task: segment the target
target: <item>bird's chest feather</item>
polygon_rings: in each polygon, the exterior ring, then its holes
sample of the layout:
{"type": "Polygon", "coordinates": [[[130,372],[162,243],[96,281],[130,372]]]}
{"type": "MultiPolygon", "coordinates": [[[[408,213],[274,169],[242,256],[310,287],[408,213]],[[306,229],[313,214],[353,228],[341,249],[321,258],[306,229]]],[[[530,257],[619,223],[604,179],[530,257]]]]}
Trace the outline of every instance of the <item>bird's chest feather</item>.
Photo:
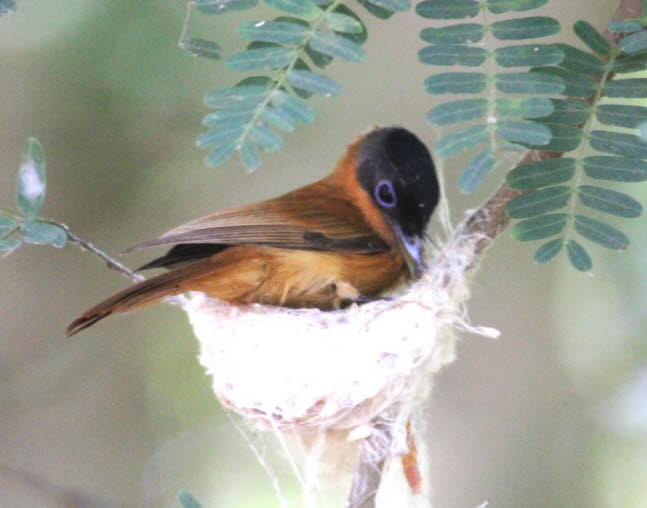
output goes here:
{"type": "Polygon", "coordinates": [[[324,309],[335,307],[340,297],[345,298],[340,292],[340,288],[344,287],[343,291],[356,290],[358,295],[375,296],[395,285],[407,271],[401,256],[393,252],[388,252],[371,255],[329,252],[265,248],[262,253],[266,263],[264,281],[258,288],[244,297],[245,302],[256,302],[293,307],[318,307],[324,309]]]}

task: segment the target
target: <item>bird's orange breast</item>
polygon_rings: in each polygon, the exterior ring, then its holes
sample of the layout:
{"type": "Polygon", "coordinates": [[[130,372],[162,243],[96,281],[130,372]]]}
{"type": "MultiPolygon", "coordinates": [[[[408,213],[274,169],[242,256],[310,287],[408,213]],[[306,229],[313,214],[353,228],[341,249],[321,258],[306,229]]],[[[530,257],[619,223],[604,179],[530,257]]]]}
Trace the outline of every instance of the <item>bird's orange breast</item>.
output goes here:
{"type": "Polygon", "coordinates": [[[260,303],[293,307],[335,308],[341,300],[355,296],[375,296],[396,285],[407,272],[401,256],[393,251],[367,255],[363,254],[311,251],[252,246],[236,246],[213,256],[214,270],[199,278],[187,281],[182,290],[202,291],[212,297],[233,303],[260,303]]]}

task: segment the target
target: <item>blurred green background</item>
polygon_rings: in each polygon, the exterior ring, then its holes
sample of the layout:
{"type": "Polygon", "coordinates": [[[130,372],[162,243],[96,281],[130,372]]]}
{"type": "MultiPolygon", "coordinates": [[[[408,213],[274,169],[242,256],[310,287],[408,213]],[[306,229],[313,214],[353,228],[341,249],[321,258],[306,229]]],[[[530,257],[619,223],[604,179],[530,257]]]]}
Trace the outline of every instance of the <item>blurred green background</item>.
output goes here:
{"type": "MultiPolygon", "coordinates": [[[[0,17],[0,204],[13,204],[15,177],[24,140],[33,135],[43,143],[48,163],[48,194],[43,214],[66,223],[78,234],[113,254],[185,221],[228,206],[270,197],[326,175],[347,143],[370,124],[403,124],[431,145],[439,134],[425,123],[424,114],[432,103],[421,82],[433,69],[417,64],[418,30],[428,24],[410,13],[382,22],[361,11],[370,31],[365,64],[334,63],[328,74],[343,83],[343,95],[336,99],[313,98],[318,120],[287,137],[283,152],[265,157],[262,168],[250,176],[236,160],[219,169],[206,168],[193,142],[201,130],[203,92],[232,84],[240,77],[224,70],[221,63],[196,59],[176,48],[186,4],[176,0],[101,1],[97,0],[18,2],[19,12],[0,17]]],[[[474,323],[497,327],[503,333],[497,341],[466,336],[460,345],[458,361],[438,376],[427,416],[435,508],[475,507],[487,499],[492,507],[647,507],[647,262],[647,237],[644,218],[622,223],[634,243],[622,255],[591,248],[597,268],[592,277],[573,272],[563,259],[544,267],[531,263],[532,247],[502,238],[488,255],[474,282],[470,313],[474,323]]],[[[63,339],[64,326],[84,308],[124,286],[126,281],[80,249],[25,246],[0,262],[0,506],[27,507],[173,507],[180,487],[188,489],[209,508],[278,507],[271,483],[244,440],[210,393],[210,382],[196,361],[197,344],[181,311],[163,305],[106,321],[70,340],[63,339]]],[[[580,17],[603,29],[616,7],[615,1],[554,1],[541,13],[558,17],[565,28],[562,38],[575,44],[569,26],[580,17]]],[[[227,56],[243,46],[233,35],[239,21],[264,18],[259,11],[214,18],[193,14],[190,34],[220,41],[227,56]]],[[[445,168],[454,218],[480,203],[497,184],[494,177],[475,196],[463,197],[455,191],[461,160],[452,160],[445,168]]],[[[646,186],[632,185],[628,192],[647,203],[646,186]]],[[[123,260],[132,267],[142,263],[151,253],[138,253],[123,260]]],[[[271,452],[271,440],[257,440],[271,452]]]]}

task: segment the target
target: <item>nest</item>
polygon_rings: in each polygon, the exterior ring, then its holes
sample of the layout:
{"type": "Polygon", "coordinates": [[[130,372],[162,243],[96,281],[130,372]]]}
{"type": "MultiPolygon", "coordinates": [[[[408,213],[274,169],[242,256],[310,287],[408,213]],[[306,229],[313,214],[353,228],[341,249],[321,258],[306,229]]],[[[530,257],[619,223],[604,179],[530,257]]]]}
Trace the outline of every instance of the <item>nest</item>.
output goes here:
{"type": "Polygon", "coordinates": [[[417,282],[396,297],[354,306],[341,311],[324,312],[314,309],[290,309],[259,305],[235,306],[197,294],[192,296],[185,308],[200,344],[200,362],[212,377],[214,393],[223,405],[239,414],[256,429],[269,429],[303,436],[306,443],[313,436],[336,436],[329,441],[338,449],[341,441],[351,447],[371,437],[373,462],[409,452],[407,441],[407,424],[414,410],[427,398],[432,375],[454,360],[456,341],[455,329],[461,329],[487,336],[497,336],[496,330],[472,326],[467,322],[464,306],[469,294],[466,278],[474,258],[475,245],[482,239],[479,235],[462,235],[455,238],[429,261],[427,270],[417,282]]]}

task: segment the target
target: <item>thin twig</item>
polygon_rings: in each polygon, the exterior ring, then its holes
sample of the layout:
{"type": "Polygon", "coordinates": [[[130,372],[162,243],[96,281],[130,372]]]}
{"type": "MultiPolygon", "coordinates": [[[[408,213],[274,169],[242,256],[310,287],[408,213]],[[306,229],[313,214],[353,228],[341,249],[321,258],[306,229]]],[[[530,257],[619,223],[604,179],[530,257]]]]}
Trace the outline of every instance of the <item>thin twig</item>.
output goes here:
{"type": "Polygon", "coordinates": [[[134,272],[121,263],[104,252],[95,246],[93,244],[82,239],[72,232],[67,225],[51,220],[45,220],[45,222],[55,225],[63,229],[66,233],[70,242],[78,244],[82,248],[97,255],[106,262],[109,269],[116,271],[127,277],[135,282],[140,282],[146,278],[134,272]]]}
{"type": "MultiPolygon", "coordinates": [[[[457,229],[454,235],[455,240],[478,237],[478,241],[473,244],[470,262],[465,265],[465,274],[470,275],[476,270],[486,250],[509,224],[509,218],[505,211],[507,204],[512,200],[526,191],[511,189],[504,183],[497,190],[485,203],[468,217],[457,229]]],[[[376,463],[374,457],[368,452],[373,449],[374,434],[366,439],[361,445],[359,462],[353,480],[346,508],[375,508],[376,497],[380,486],[385,459],[376,463]]],[[[629,18],[640,18],[642,14],[642,0],[620,0],[619,5],[612,20],[619,20],[629,18]]],[[[561,153],[544,151],[530,150],[516,166],[538,161],[561,157],[561,153]]],[[[384,447],[384,438],[393,439],[387,430],[382,429],[380,440],[384,447]]],[[[612,44],[617,44],[617,40],[608,31],[604,34],[612,44]]]]}
{"type": "Polygon", "coordinates": [[[178,43],[178,47],[182,48],[182,44],[185,40],[189,25],[191,14],[191,10],[194,4],[193,0],[186,3],[187,5],[186,10],[181,32],[178,43]]]}

